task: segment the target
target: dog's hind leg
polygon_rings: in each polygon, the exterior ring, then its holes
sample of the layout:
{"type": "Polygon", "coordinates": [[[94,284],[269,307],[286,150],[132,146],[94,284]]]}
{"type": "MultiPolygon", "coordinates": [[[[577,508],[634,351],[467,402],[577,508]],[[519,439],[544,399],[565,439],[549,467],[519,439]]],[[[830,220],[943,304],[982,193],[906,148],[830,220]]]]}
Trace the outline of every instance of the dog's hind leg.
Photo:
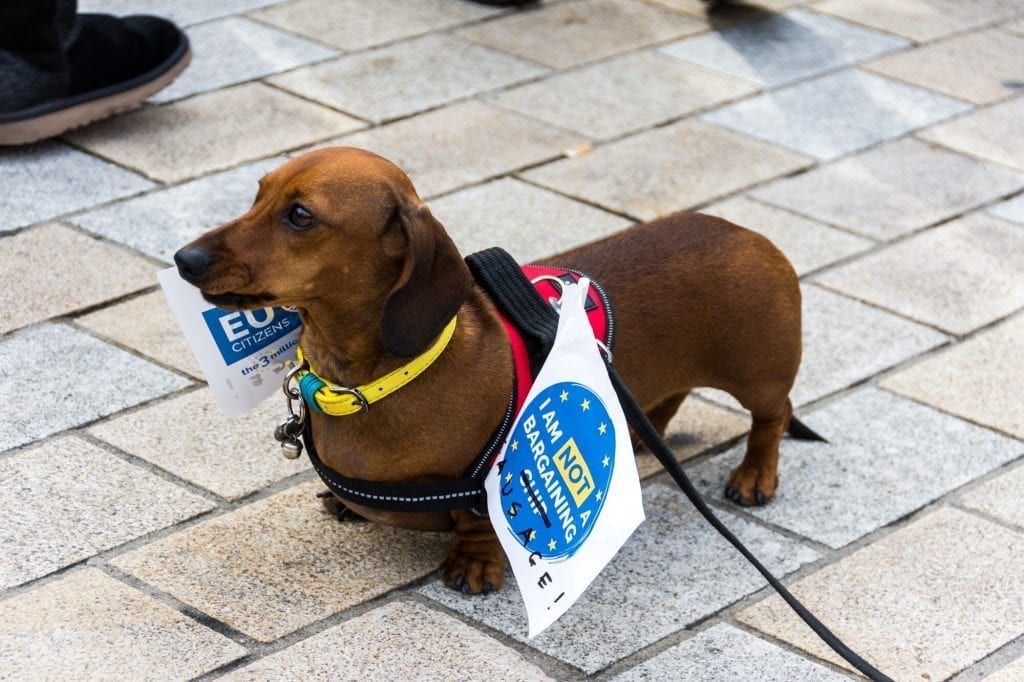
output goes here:
{"type": "Polygon", "coordinates": [[[780,442],[792,416],[792,407],[787,395],[790,386],[786,386],[781,394],[782,398],[766,398],[760,391],[750,395],[739,395],[735,396],[752,414],[752,429],[748,436],[747,449],[743,460],[731,473],[725,491],[727,498],[743,506],[764,505],[774,497],[779,481],[777,472],[780,442]]]}
{"type": "Polygon", "coordinates": [[[649,420],[657,431],[659,435],[664,436],[665,431],[669,423],[678,410],[690,391],[684,391],[670,396],[659,403],[652,409],[646,413],[649,420]]]}

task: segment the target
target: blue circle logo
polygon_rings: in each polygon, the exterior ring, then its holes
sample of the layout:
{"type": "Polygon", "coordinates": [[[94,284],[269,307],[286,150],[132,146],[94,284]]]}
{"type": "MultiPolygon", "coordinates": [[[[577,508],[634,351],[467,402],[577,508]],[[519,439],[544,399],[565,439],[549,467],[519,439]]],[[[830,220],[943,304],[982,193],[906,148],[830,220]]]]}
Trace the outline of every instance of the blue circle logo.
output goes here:
{"type": "Polygon", "coordinates": [[[607,496],[614,464],[615,437],[614,426],[605,405],[590,388],[576,382],[560,382],[546,388],[524,407],[506,448],[504,461],[498,462],[502,508],[507,525],[526,548],[548,560],[568,558],[577,551],[592,529],[607,496]]]}

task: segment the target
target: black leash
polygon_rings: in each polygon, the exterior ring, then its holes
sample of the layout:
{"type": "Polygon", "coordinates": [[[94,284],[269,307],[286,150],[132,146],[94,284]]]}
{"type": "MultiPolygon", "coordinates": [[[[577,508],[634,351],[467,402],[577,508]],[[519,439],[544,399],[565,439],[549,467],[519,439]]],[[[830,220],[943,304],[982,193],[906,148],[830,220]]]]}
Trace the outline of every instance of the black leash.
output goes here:
{"type": "MultiPolygon", "coordinates": [[[[894,682],[847,646],[800,602],[721,521],[703,499],[673,454],[656,431],[612,364],[606,362],[610,378],[624,410],[627,421],[641,440],[658,459],[700,514],[758,570],[771,586],[812,630],[841,657],[874,682],[894,682]]],[[[492,248],[470,256],[466,259],[475,277],[525,335],[536,344],[536,352],[545,357],[550,349],[557,329],[558,313],[539,296],[512,257],[500,248],[492,248]]],[[[808,427],[794,418],[790,429],[800,438],[825,440],[808,427]]]]}
{"type": "Polygon", "coordinates": [[[673,454],[665,444],[612,365],[607,364],[610,377],[626,415],[627,421],[641,440],[657,458],[701,515],[758,570],[770,585],[811,629],[831,648],[845,660],[874,682],[893,682],[890,678],[878,670],[851,649],[833,633],[791,593],[721,521],[703,499],[673,454]]]}

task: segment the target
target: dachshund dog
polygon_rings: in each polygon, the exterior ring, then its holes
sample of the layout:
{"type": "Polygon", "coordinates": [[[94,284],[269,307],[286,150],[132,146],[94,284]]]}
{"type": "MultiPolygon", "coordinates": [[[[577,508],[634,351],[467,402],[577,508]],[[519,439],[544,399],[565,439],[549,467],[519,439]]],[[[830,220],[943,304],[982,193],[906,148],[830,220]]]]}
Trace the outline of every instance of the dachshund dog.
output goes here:
{"type": "MultiPolygon", "coordinates": [[[[333,146],[294,158],[263,177],[250,211],[193,241],[174,256],[181,275],[199,288],[207,301],[229,310],[294,305],[303,321],[300,343],[312,366],[328,381],[352,387],[380,377],[425,350],[457,312],[455,336],[435,363],[411,383],[357,415],[340,417],[311,413],[313,433],[323,462],[345,476],[386,483],[426,483],[460,478],[503,419],[513,382],[513,358],[506,333],[490,298],[477,286],[456,246],[419,197],[406,173],[387,160],[364,150],[333,146]]],[[[730,475],[725,494],[739,504],[764,504],[776,494],[778,447],[793,413],[788,397],[801,359],[801,296],[797,277],[787,258],[763,236],[718,218],[694,213],[681,213],[624,230],[601,240],[546,259],[543,263],[582,270],[604,286],[615,308],[618,326],[614,364],[655,426],[662,432],[689,392],[698,386],[726,390],[753,414],[744,460],[730,475]]],[[[379,523],[430,531],[454,531],[457,541],[444,563],[444,582],[467,593],[487,592],[503,584],[505,556],[488,520],[466,511],[419,513],[381,511],[345,503],[355,514],[379,523]]]]}

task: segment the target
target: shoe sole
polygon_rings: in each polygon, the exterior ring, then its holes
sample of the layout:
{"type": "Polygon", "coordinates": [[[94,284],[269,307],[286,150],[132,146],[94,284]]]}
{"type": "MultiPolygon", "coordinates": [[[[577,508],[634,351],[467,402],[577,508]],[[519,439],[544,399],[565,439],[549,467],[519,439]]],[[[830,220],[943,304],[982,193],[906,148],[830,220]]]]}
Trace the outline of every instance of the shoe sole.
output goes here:
{"type": "Polygon", "coordinates": [[[0,124],[0,145],[22,145],[57,136],[63,133],[120,113],[139,107],[147,98],[166,87],[178,77],[190,63],[192,55],[191,48],[187,50],[167,69],[154,78],[128,89],[47,113],[16,121],[0,124]]]}

